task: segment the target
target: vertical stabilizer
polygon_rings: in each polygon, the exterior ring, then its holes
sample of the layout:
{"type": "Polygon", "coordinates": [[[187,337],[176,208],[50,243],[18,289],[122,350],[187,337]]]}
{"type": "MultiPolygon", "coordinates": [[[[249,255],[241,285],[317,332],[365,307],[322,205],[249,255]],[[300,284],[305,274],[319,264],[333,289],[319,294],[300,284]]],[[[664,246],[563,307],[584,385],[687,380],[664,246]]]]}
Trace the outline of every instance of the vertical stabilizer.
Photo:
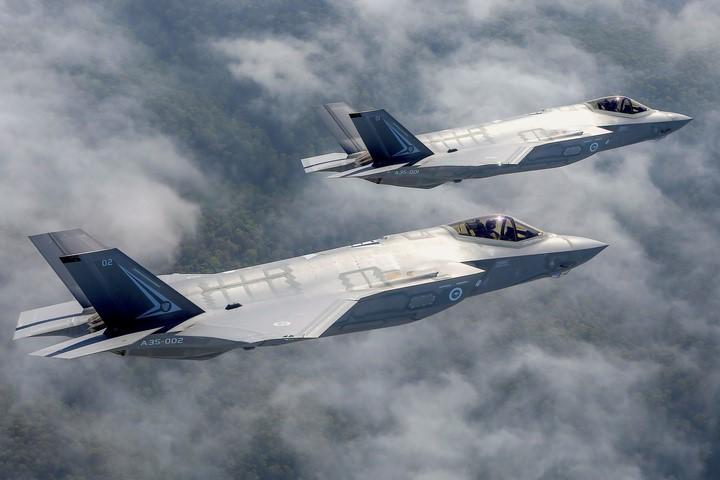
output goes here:
{"type": "Polygon", "coordinates": [[[317,108],[318,112],[329,130],[337,140],[348,155],[360,152],[365,151],[366,147],[350,117],[353,110],[349,105],[343,102],[325,104],[317,108]]]}
{"type": "Polygon", "coordinates": [[[370,154],[375,168],[398,164],[412,164],[434,153],[383,109],[373,111],[349,114],[370,154]]]}
{"type": "Polygon", "coordinates": [[[82,307],[87,308],[91,306],[90,302],[60,260],[59,257],[84,252],[106,249],[106,247],[81,229],[68,230],[35,235],[28,237],[31,241],[82,307]]]}
{"type": "Polygon", "coordinates": [[[102,250],[61,257],[61,261],[107,326],[106,335],[115,336],[155,328],[169,329],[196,315],[203,313],[203,310],[117,249],[102,250]]]}

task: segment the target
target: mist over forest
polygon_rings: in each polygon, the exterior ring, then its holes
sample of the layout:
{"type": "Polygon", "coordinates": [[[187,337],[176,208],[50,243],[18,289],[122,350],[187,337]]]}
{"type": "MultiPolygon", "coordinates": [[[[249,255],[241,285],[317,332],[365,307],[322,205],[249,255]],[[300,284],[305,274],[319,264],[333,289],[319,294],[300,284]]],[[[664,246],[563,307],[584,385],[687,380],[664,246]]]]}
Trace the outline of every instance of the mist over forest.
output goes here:
{"type": "Polygon", "coordinates": [[[711,479],[720,478],[720,287],[716,279],[720,264],[720,3],[715,0],[503,1],[269,1],[0,0],[0,199],[0,262],[0,477],[11,479],[245,478],[540,479],[711,479]],[[52,339],[10,340],[20,311],[69,300],[70,296],[26,236],[79,226],[107,245],[118,247],[156,273],[212,272],[256,264],[494,212],[508,213],[548,231],[597,239],[611,244],[599,257],[558,280],[546,279],[473,298],[448,311],[410,325],[250,351],[237,350],[204,362],[126,358],[105,354],[67,361],[28,356],[52,339]],[[298,159],[339,150],[312,107],[343,100],[360,109],[384,108],[415,133],[494,120],[616,93],[627,95],[654,108],[691,115],[695,121],[669,138],[605,152],[568,167],[446,185],[425,191],[306,176],[298,159]]]}

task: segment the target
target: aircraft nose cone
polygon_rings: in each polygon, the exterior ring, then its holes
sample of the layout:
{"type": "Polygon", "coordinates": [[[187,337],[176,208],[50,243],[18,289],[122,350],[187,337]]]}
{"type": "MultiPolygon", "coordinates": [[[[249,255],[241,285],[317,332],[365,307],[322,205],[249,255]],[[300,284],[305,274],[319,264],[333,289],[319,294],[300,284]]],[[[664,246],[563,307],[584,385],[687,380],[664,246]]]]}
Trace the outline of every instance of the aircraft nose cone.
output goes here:
{"type": "Polygon", "coordinates": [[[562,276],[572,269],[588,261],[594,257],[609,245],[589,238],[569,236],[558,236],[558,240],[563,244],[560,251],[550,253],[547,257],[548,276],[557,277],[562,276]]]}
{"type": "Polygon", "coordinates": [[[584,263],[593,258],[608,246],[608,244],[588,238],[580,237],[565,237],[565,238],[571,246],[573,256],[578,264],[584,263]]]}
{"type": "Polygon", "coordinates": [[[573,248],[573,250],[582,250],[599,248],[602,249],[608,246],[608,244],[590,238],[570,236],[566,236],[565,238],[570,244],[573,248]]]}
{"type": "Polygon", "coordinates": [[[674,130],[678,130],[694,119],[689,116],[677,113],[671,113],[669,114],[671,121],[674,130]]]}

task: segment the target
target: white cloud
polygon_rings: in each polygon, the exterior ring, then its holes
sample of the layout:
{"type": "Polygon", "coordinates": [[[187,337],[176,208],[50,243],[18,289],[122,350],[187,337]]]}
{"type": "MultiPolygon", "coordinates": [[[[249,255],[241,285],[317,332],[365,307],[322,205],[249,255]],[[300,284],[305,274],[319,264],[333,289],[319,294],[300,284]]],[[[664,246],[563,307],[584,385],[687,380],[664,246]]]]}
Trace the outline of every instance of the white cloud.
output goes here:
{"type": "MultiPolygon", "coordinates": [[[[100,462],[113,476],[157,477],[169,471],[179,477],[239,477],[270,471],[276,461],[297,469],[277,475],[337,478],[696,478],[703,474],[720,385],[716,354],[717,270],[716,147],[717,111],[704,115],[700,136],[687,129],[662,141],[609,152],[565,168],[472,181],[422,192],[353,181],[311,179],[274,227],[299,242],[349,231],[357,240],[502,210],[552,231],[598,238],[612,245],[596,259],[561,279],[540,281],[469,300],[451,310],[412,325],[249,352],[237,351],[206,363],[194,364],[97,357],[66,364],[52,364],[14,352],[13,368],[0,371],[18,386],[23,407],[40,397],[53,399],[69,417],[43,417],[68,440],[67,450],[83,458],[84,451],[113,452],[100,462]],[[177,459],[190,467],[178,472],[177,459]]],[[[380,102],[420,129],[487,120],[626,88],[645,74],[622,64],[605,49],[623,44],[603,35],[580,39],[555,27],[568,16],[591,15],[604,8],[612,22],[654,33],[652,8],[635,1],[625,17],[620,3],[557,2],[424,3],[336,2],[340,22],[308,25],[303,36],[260,34],[215,41],[237,78],[259,84],[263,93],[259,106],[304,105],[327,93],[380,102]]],[[[167,139],[145,130],[137,102],[120,92],[99,101],[88,94],[96,80],[82,71],[121,72],[137,53],[123,36],[95,16],[81,13],[52,20],[37,12],[34,21],[15,18],[1,30],[27,40],[27,30],[44,40],[27,41],[26,55],[3,54],[10,73],[0,78],[3,87],[0,140],[14,146],[4,168],[3,197],[11,201],[1,238],[12,240],[1,260],[31,265],[31,271],[12,270],[36,280],[51,274],[21,235],[87,219],[86,228],[153,256],[172,250],[177,234],[191,228],[194,209],[174,192],[173,183],[193,182],[196,175],[167,139]]],[[[2,305],[18,305],[25,293],[15,287],[2,293],[2,305]]],[[[659,56],[668,52],[663,44],[643,45],[659,56]]],[[[669,22],[683,22],[681,14],[667,14],[669,22]]],[[[603,15],[591,26],[602,28],[603,15]]],[[[651,77],[647,89],[660,85],[651,77]]]]}
{"type": "Polygon", "coordinates": [[[322,55],[322,49],[313,42],[304,42],[291,37],[269,38],[263,40],[247,39],[220,40],[213,43],[213,47],[230,58],[229,69],[238,80],[250,80],[260,84],[272,97],[291,97],[321,91],[327,86],[313,66],[314,57],[322,55]]]}
{"type": "Polygon", "coordinates": [[[713,0],[695,0],[684,4],[677,13],[661,11],[658,16],[658,20],[655,26],[655,34],[658,42],[666,48],[677,59],[686,54],[708,55],[718,59],[718,52],[720,48],[720,3],[713,0]]]}
{"type": "MultiPolygon", "coordinates": [[[[690,477],[702,471],[703,446],[690,441],[665,418],[646,410],[646,398],[639,392],[663,366],[647,359],[631,359],[633,350],[671,349],[680,361],[694,366],[699,359],[654,340],[677,319],[684,334],[716,338],[719,332],[703,306],[685,300],[666,254],[674,251],[675,261],[684,265],[712,255],[718,227],[687,229],[679,225],[704,224],[708,210],[687,211],[666,190],[675,178],[658,177],[658,164],[685,159],[685,177],[712,167],[700,153],[704,147],[682,141],[685,131],[662,141],[626,148],[559,169],[478,180],[421,191],[339,180],[313,180],[281,222],[289,232],[299,223],[316,237],[356,229],[358,242],[392,231],[402,231],[501,210],[558,233],[586,236],[608,242],[612,246],[596,259],[557,282],[542,281],[473,300],[421,324],[359,336],[354,340],[327,340],[302,358],[313,377],[276,388],[272,403],[285,412],[284,439],[311,462],[310,470],[337,476],[409,478],[642,478],[659,468],[635,456],[646,447],[668,453],[690,477]],[[337,444],[326,440],[337,415],[353,425],[352,432],[361,432],[337,444]],[[515,382],[523,387],[502,398],[503,386],[515,382]],[[594,338],[567,337],[586,328],[594,338]],[[524,347],[512,348],[515,334],[524,347]],[[468,355],[454,358],[450,348],[468,355]],[[653,440],[640,441],[637,432],[653,440]]],[[[492,120],[628,89],[643,72],[623,64],[617,49],[591,49],[543,16],[543,5],[494,5],[466,10],[456,4],[425,4],[410,10],[399,4],[356,2],[337,7],[345,19],[304,40],[324,50],[321,38],[337,38],[358,48],[366,62],[349,63],[358,82],[347,91],[370,90],[372,99],[399,110],[402,122],[421,130],[492,120]],[[500,14],[518,21],[490,40],[481,33],[500,14]]],[[[561,4],[564,13],[577,16],[598,15],[596,4],[561,4]]],[[[622,4],[605,4],[608,21],[622,22],[622,4]]],[[[650,36],[655,29],[652,19],[640,17],[624,27],[643,28],[650,36]]],[[[700,265],[690,278],[706,278],[712,268],[700,265]]],[[[634,1],[630,12],[649,11],[647,5],[634,1]]],[[[331,57],[325,57],[324,72],[335,72],[331,57]]]]}
{"type": "MultiPolygon", "coordinates": [[[[17,9],[5,8],[0,12],[0,29],[8,40],[0,44],[0,59],[5,71],[0,77],[0,142],[3,146],[0,165],[0,195],[4,200],[4,213],[0,221],[0,237],[4,247],[0,256],[10,276],[17,276],[16,282],[3,288],[3,304],[12,303],[16,307],[32,307],[13,297],[18,291],[31,294],[22,283],[28,272],[27,257],[36,255],[26,235],[59,229],[82,227],[105,243],[124,248],[132,255],[143,259],[152,258],[156,265],[168,265],[181,236],[194,228],[198,208],[177,193],[177,187],[199,186],[203,180],[200,174],[167,137],[151,130],[143,120],[142,99],[135,96],[131,84],[112,90],[106,85],[117,75],[134,74],[134,61],[143,54],[115,27],[106,23],[94,8],[70,4],[61,14],[35,1],[17,9]]],[[[42,276],[53,275],[43,265],[32,261],[28,264],[45,270],[42,276]]],[[[60,285],[50,279],[49,285],[60,285]]]]}

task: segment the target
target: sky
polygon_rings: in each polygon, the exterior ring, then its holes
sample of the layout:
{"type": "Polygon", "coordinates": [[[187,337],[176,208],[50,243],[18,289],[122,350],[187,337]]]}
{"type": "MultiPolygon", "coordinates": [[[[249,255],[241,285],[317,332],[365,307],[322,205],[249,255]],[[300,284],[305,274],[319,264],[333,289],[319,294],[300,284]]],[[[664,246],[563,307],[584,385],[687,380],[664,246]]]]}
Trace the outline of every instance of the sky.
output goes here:
{"type": "MultiPolygon", "coordinates": [[[[424,479],[715,478],[720,470],[720,421],[715,406],[720,396],[718,302],[719,191],[720,5],[716,2],[564,2],[398,2],[394,1],[314,2],[325,14],[309,16],[302,4],[273,2],[255,9],[298,9],[293,29],[278,28],[270,14],[250,28],[204,28],[192,41],[240,88],[256,92],[244,108],[292,132],[313,119],[304,118],[307,106],[340,99],[362,108],[385,108],[416,133],[492,120],[621,92],[653,107],[694,116],[693,124],[665,139],[605,153],[565,168],[465,182],[424,191],[307,177],[276,223],[299,245],[315,245],[341,230],[352,242],[501,211],[553,232],[595,238],[611,245],[602,254],[564,278],[542,280],[469,300],[451,310],[407,326],[247,352],[235,351],[206,362],[179,362],[97,356],[68,363],[27,356],[48,340],[10,341],[19,311],[66,300],[67,294],[25,237],[30,234],[79,226],[160,272],[172,267],[177,247],[200,226],[201,192],[225,187],[171,133],[154,127],[144,101],[157,92],[147,68],[154,51],[110,2],[5,2],[0,4],[0,140],[0,195],[5,201],[0,223],[2,361],[0,365],[0,400],[8,413],[0,423],[1,466],[17,478],[152,478],[171,474],[177,478],[419,478],[424,479]]],[[[208,7],[231,16],[250,6],[217,0],[208,7]]]]}

